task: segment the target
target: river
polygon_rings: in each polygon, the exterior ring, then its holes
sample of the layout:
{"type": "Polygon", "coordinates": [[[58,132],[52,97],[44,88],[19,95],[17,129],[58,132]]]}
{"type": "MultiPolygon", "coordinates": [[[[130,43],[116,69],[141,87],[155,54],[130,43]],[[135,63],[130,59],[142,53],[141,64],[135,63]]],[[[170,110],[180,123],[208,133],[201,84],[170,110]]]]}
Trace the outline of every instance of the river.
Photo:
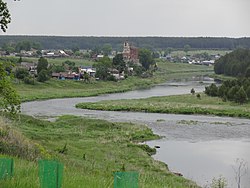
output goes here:
{"type": "Polygon", "coordinates": [[[74,98],[54,99],[42,101],[36,101],[23,103],[21,108],[22,113],[43,118],[52,118],[64,114],[69,114],[101,119],[105,119],[110,121],[143,123],[150,127],[155,133],[164,137],[163,139],[154,141],[146,142],[151,146],[161,146],[153,157],[168,164],[171,171],[180,172],[187,178],[193,180],[205,188],[211,182],[213,178],[217,178],[221,175],[226,178],[229,188],[236,187],[235,173],[234,168],[238,167],[237,159],[242,160],[246,165],[242,170],[247,170],[241,179],[241,188],[250,188],[250,173],[246,166],[250,167],[250,119],[245,119],[210,116],[186,115],[163,114],[153,113],[127,112],[98,111],[92,110],[76,109],[75,104],[82,102],[94,102],[104,100],[129,99],[145,98],[155,96],[164,96],[190,93],[191,88],[194,88],[196,92],[200,92],[204,91],[204,87],[212,82],[210,78],[204,77],[198,78],[193,78],[186,80],[176,80],[155,86],[149,89],[139,90],[122,93],[110,94],[93,97],[81,98],[74,98]]]}

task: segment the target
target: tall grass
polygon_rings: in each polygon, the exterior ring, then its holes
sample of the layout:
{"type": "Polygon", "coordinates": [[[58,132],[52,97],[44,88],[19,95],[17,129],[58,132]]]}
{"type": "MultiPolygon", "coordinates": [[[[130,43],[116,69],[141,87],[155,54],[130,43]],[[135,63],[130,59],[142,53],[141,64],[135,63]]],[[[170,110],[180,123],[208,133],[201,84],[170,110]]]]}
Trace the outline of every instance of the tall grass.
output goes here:
{"type": "MultiPolygon", "coordinates": [[[[177,187],[181,188],[192,187],[197,187],[194,183],[181,177],[176,176],[170,172],[165,164],[154,160],[150,156],[148,152],[148,148],[139,146],[138,143],[146,140],[160,138],[154,135],[150,129],[143,125],[137,125],[129,123],[113,123],[102,120],[90,119],[72,116],[63,116],[53,122],[38,120],[28,116],[21,116],[19,121],[11,124],[12,128],[19,130],[28,140],[43,146],[50,155],[64,164],[63,187],[67,188],[84,187],[89,188],[102,187],[113,187],[113,176],[115,171],[136,171],[140,173],[139,182],[139,186],[147,188],[158,187],[177,187]],[[63,148],[64,152],[60,152],[63,148]]],[[[22,188],[31,187],[39,187],[38,170],[37,163],[29,160],[14,157],[15,163],[15,167],[14,178],[8,180],[0,181],[0,185],[4,187],[18,187],[22,188]]],[[[10,153],[6,156],[11,156],[16,155],[10,153]]]]}

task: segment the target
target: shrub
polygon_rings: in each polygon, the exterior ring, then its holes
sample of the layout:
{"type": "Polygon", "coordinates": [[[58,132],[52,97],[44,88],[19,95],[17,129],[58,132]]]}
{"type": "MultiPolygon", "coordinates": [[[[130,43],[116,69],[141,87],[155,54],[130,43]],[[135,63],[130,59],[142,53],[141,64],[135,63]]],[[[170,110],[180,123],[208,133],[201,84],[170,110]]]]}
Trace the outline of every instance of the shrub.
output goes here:
{"type": "Polygon", "coordinates": [[[23,79],[23,80],[25,84],[27,84],[34,85],[35,83],[35,81],[33,77],[32,76],[28,76],[23,79]]]}
{"type": "Polygon", "coordinates": [[[44,82],[48,80],[49,80],[49,78],[48,74],[46,70],[43,70],[38,73],[37,81],[40,82],[44,82]]]}
{"type": "Polygon", "coordinates": [[[191,92],[192,95],[196,94],[195,93],[195,91],[193,87],[190,92],[191,92]]]}
{"type": "Polygon", "coordinates": [[[18,68],[18,70],[17,68],[15,72],[15,76],[18,80],[19,79],[23,80],[25,77],[29,76],[29,71],[27,69],[23,68],[18,68]]]}

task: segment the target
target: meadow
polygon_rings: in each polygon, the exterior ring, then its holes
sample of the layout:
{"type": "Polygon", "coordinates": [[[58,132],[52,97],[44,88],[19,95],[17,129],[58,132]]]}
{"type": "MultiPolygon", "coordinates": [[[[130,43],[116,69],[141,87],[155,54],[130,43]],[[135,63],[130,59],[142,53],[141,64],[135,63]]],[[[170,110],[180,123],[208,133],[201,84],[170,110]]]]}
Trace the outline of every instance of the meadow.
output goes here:
{"type": "Polygon", "coordinates": [[[117,111],[126,111],[147,112],[156,113],[189,114],[212,115],[222,116],[250,118],[250,103],[240,105],[236,103],[227,101],[227,102],[222,101],[222,99],[217,97],[211,97],[201,93],[199,98],[195,95],[190,94],[184,95],[169,96],[161,97],[153,97],[145,99],[118,100],[108,101],[102,101],[94,103],[81,103],[76,105],[76,107],[80,108],[96,110],[117,111]]]}
{"type": "Polygon", "coordinates": [[[147,140],[158,139],[160,136],[154,135],[151,130],[143,125],[137,125],[129,123],[113,123],[102,120],[90,119],[73,116],[61,116],[54,122],[39,120],[28,116],[20,115],[19,120],[13,121],[0,115],[0,133],[5,133],[0,135],[1,153],[6,153],[0,156],[6,158],[14,158],[14,177],[10,179],[0,180],[1,187],[8,188],[18,187],[19,188],[34,188],[39,187],[38,166],[37,160],[42,159],[50,159],[60,161],[64,166],[63,183],[62,187],[69,188],[105,188],[114,187],[113,182],[114,172],[119,171],[134,171],[139,172],[139,187],[144,188],[153,188],[172,187],[179,188],[198,187],[195,183],[178,176],[169,171],[167,165],[161,162],[156,161],[150,156],[156,152],[156,148],[151,148],[141,143],[147,140]]]}

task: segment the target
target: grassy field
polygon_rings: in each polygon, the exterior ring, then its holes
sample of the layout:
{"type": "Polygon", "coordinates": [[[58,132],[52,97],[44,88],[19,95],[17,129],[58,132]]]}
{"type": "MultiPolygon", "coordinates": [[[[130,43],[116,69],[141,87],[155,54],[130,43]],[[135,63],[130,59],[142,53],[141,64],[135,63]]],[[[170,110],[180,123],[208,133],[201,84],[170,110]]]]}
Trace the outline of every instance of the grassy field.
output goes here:
{"type": "Polygon", "coordinates": [[[152,131],[145,126],[128,123],[113,123],[102,120],[90,119],[73,116],[63,116],[58,118],[55,122],[51,122],[35,119],[31,117],[21,115],[18,121],[12,122],[0,116],[0,135],[1,153],[6,153],[0,157],[14,157],[14,178],[0,181],[0,187],[9,188],[35,188],[39,187],[38,168],[37,159],[55,159],[64,164],[63,188],[104,188],[113,187],[113,173],[117,171],[135,171],[139,172],[139,188],[160,188],[164,187],[175,188],[180,188],[197,187],[194,183],[181,177],[175,175],[168,171],[167,166],[160,162],[154,161],[150,155],[155,152],[155,150],[139,143],[147,140],[158,139],[159,137],[153,134],[152,131]]]}
{"type": "Polygon", "coordinates": [[[220,116],[241,117],[250,118],[250,103],[241,105],[231,102],[223,102],[222,99],[215,97],[211,97],[204,95],[206,94],[201,94],[201,98],[197,98],[196,95],[188,94],[186,95],[171,96],[161,97],[154,97],[145,99],[123,100],[107,101],[103,101],[95,103],[82,103],[77,105],[78,108],[82,108],[98,110],[119,111],[138,111],[143,112],[162,113],[185,114],[194,114],[215,115],[220,116]]]}
{"type": "MultiPolygon", "coordinates": [[[[45,58],[48,60],[49,64],[54,65],[52,64],[57,65],[62,65],[62,63],[68,60],[69,61],[75,62],[75,66],[89,66],[94,64],[94,61],[89,60],[85,59],[68,58],[62,57],[64,58],[45,58]]],[[[22,61],[25,62],[38,62],[38,59],[40,58],[28,57],[22,57],[22,61]]],[[[17,61],[16,62],[19,60],[19,57],[0,57],[7,60],[8,60],[8,59],[13,61],[17,61]]]]}
{"type": "Polygon", "coordinates": [[[130,77],[127,79],[122,81],[116,82],[106,81],[108,82],[98,81],[92,80],[89,84],[82,81],[78,81],[66,80],[64,81],[55,79],[51,79],[50,81],[43,83],[36,82],[36,85],[28,85],[21,82],[14,84],[17,90],[21,97],[21,101],[26,101],[44,99],[54,98],[73,97],[82,97],[93,96],[102,94],[119,92],[123,92],[135,89],[146,88],[158,83],[159,83],[176,78],[182,78],[194,76],[194,75],[211,74],[213,73],[213,67],[195,65],[191,65],[179,63],[172,63],[160,61],[159,60],[158,65],[159,69],[155,72],[153,77],[149,78],[130,77]]]}
{"type": "Polygon", "coordinates": [[[230,53],[232,51],[228,50],[192,50],[192,49],[187,52],[189,53],[184,52],[186,51],[179,50],[171,52],[171,55],[174,56],[182,57],[188,55],[192,56],[196,54],[208,53],[206,54],[211,55],[218,55],[216,54],[225,55],[226,53],[230,53]]]}

